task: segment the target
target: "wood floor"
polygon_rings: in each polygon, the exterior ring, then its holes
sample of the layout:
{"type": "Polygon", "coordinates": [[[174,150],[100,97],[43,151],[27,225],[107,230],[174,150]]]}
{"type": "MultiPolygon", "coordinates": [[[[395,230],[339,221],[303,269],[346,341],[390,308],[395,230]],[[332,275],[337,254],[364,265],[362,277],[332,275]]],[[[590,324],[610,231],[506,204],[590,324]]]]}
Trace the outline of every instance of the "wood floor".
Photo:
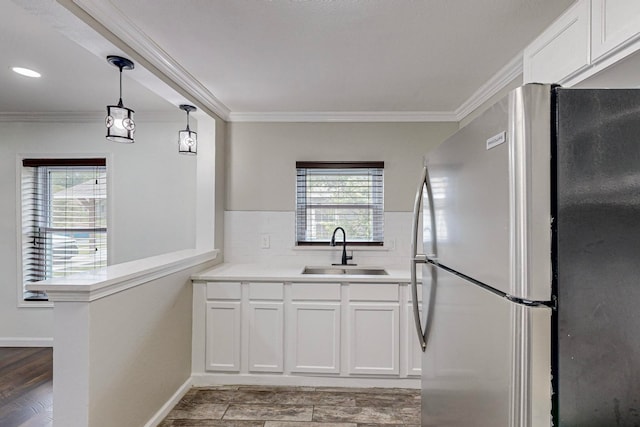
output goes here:
{"type": "Polygon", "coordinates": [[[0,427],[52,427],[53,386],[52,381],[53,371],[52,348],[14,348],[0,347],[0,427]]]}

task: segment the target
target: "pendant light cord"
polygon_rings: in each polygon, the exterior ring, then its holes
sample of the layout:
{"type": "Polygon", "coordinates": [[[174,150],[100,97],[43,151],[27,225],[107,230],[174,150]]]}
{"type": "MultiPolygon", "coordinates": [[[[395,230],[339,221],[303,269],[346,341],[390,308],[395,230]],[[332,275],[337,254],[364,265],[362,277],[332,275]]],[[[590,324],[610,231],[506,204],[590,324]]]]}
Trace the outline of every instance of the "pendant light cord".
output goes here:
{"type": "Polygon", "coordinates": [[[119,107],[122,107],[123,104],[122,99],[122,71],[123,69],[121,65],[119,68],[120,71],[119,76],[119,84],[120,82],[119,89],[119,107]]]}

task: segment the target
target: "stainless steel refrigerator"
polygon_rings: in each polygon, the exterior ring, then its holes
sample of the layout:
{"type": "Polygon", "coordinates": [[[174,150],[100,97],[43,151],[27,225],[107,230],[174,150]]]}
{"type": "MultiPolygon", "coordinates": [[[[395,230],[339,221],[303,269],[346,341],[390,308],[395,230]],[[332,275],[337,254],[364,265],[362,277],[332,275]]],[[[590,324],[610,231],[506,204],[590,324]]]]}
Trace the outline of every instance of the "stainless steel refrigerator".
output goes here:
{"type": "Polygon", "coordinates": [[[416,283],[416,267],[422,266],[422,308],[417,307],[417,286],[413,286],[416,329],[424,351],[422,365],[422,426],[506,427],[543,426],[640,426],[640,90],[573,89],[533,84],[518,88],[426,155],[423,175],[416,195],[412,257],[412,281],[416,283]]]}

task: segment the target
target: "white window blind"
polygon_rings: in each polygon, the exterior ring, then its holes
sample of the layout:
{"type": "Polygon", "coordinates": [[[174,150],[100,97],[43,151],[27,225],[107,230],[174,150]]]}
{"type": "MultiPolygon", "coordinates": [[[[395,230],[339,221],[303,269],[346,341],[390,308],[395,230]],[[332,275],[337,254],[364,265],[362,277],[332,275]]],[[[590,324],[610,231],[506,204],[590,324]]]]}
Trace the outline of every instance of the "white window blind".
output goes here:
{"type": "MultiPolygon", "coordinates": [[[[24,159],[22,174],[22,248],[23,284],[95,269],[107,265],[107,202],[106,163],[105,159],[24,159]]],[[[24,300],[36,300],[47,299],[44,294],[24,291],[24,300]]]]}
{"type": "Polygon", "coordinates": [[[348,242],[367,245],[382,245],[384,232],[384,201],[383,180],[384,162],[297,162],[296,223],[297,245],[328,244],[335,228],[339,226],[345,229],[348,242]]]}

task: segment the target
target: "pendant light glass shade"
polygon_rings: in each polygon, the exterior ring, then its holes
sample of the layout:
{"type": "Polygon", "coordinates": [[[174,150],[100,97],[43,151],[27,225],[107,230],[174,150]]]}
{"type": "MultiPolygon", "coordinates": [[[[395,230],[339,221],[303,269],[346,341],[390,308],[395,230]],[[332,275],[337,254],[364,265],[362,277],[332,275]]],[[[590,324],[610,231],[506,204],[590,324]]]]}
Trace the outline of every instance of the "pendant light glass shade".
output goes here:
{"type": "Polygon", "coordinates": [[[196,110],[195,106],[183,104],[179,108],[183,110],[187,113],[187,124],[186,129],[179,131],[179,137],[178,141],[179,145],[179,153],[184,154],[189,154],[193,155],[197,154],[197,133],[190,130],[189,123],[189,113],[196,110]]]}
{"type": "Polygon", "coordinates": [[[119,68],[120,74],[120,97],[117,105],[107,105],[107,116],[105,120],[107,131],[106,139],[111,141],[125,143],[134,143],[135,122],[133,118],[134,110],[128,108],[123,105],[122,96],[122,69],[130,70],[134,68],[133,62],[125,58],[117,56],[108,56],[107,61],[111,64],[119,68]]]}

